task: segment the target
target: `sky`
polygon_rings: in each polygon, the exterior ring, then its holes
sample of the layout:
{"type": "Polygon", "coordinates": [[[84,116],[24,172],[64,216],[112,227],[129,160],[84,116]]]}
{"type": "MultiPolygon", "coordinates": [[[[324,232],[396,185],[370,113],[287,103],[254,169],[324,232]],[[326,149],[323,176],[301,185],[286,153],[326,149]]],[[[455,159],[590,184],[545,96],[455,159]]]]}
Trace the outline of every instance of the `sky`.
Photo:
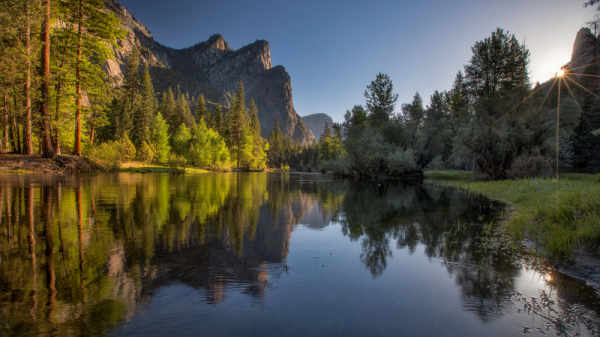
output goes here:
{"type": "Polygon", "coordinates": [[[213,34],[221,34],[233,49],[238,49],[257,40],[269,41],[273,66],[282,64],[291,76],[294,105],[298,115],[304,116],[316,113],[326,113],[337,122],[342,122],[344,113],[356,104],[365,104],[364,91],[379,72],[389,74],[399,98],[395,111],[400,111],[401,104],[410,102],[417,90],[427,105],[434,90],[449,90],[458,71],[463,69],[472,56],[471,46],[487,37],[498,27],[507,30],[528,47],[531,53],[529,70],[532,83],[547,81],[563,65],[570,60],[574,41],[578,30],[594,17],[595,9],[582,7],[584,0],[468,0],[427,1],[283,0],[168,0],[119,0],[123,5],[150,30],[157,42],[175,48],[184,48],[206,40],[213,34]]]}

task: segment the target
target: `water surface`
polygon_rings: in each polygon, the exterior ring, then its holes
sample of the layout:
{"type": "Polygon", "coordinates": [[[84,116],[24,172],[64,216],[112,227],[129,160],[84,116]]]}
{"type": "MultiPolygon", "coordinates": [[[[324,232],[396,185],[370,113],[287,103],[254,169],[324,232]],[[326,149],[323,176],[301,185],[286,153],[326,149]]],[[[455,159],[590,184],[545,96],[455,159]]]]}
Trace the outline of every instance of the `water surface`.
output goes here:
{"type": "MultiPolygon", "coordinates": [[[[544,325],[573,305],[580,305],[591,312],[598,307],[596,293],[586,285],[557,273],[546,274],[527,269],[507,255],[483,248],[489,238],[488,225],[499,216],[502,206],[457,189],[402,184],[335,180],[326,175],[282,173],[222,173],[187,175],[147,174],[124,174],[74,177],[47,175],[0,175],[0,335],[16,335],[221,336],[505,336],[556,332],[544,325]],[[536,313],[523,304],[522,298],[540,300],[541,291],[557,304],[536,313]]],[[[565,332],[589,335],[585,327],[578,325],[565,332]]]]}

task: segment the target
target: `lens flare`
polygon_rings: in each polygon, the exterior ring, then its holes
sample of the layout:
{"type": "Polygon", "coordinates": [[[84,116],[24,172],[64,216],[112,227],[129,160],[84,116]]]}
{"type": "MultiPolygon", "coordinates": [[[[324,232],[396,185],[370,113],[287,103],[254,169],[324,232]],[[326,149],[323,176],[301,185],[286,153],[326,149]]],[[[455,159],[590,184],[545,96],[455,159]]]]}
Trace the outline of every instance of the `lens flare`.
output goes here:
{"type": "Polygon", "coordinates": [[[558,70],[556,73],[556,76],[559,77],[563,76],[565,72],[565,71],[561,69],[562,70],[558,70]]]}

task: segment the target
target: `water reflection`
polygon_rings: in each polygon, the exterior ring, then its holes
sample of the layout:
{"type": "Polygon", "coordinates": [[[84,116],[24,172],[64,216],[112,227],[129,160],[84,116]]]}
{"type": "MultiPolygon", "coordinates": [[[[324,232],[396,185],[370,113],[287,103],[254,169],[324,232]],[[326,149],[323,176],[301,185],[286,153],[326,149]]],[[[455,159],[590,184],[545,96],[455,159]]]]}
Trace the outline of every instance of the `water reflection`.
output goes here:
{"type": "MultiPolygon", "coordinates": [[[[501,298],[515,290],[514,280],[521,272],[507,258],[482,249],[483,225],[492,220],[497,205],[457,190],[395,184],[337,181],[318,175],[270,174],[258,173],[232,174],[173,175],[161,174],[125,174],[84,177],[17,175],[0,175],[0,335],[102,335],[110,332],[117,323],[131,320],[148,306],[161,290],[171,285],[183,285],[197,290],[205,304],[215,308],[223,306],[232,294],[241,293],[261,308],[268,305],[267,296],[275,280],[294,272],[287,264],[292,232],[299,223],[310,230],[322,230],[331,224],[340,225],[344,240],[360,243],[361,252],[357,257],[372,279],[382,278],[395,255],[406,251],[413,255],[421,245],[430,262],[440,264],[460,289],[462,309],[473,312],[484,323],[501,316],[507,305],[501,298]]],[[[596,297],[588,289],[556,275],[552,282],[573,302],[596,297]]],[[[351,271],[355,278],[366,271],[351,271]]],[[[417,275],[419,271],[406,270],[417,275]]]]}

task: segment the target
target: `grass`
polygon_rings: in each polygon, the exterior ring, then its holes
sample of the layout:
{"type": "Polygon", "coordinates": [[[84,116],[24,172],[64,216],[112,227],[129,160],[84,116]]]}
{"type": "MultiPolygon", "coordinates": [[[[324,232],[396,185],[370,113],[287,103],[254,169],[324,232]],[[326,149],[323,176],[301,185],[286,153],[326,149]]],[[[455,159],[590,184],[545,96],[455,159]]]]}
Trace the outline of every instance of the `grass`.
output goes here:
{"type": "MultiPolygon", "coordinates": [[[[156,165],[152,165],[140,163],[125,163],[120,167],[119,172],[136,173],[168,173],[172,172],[172,168],[168,166],[156,165]]],[[[211,172],[204,169],[192,167],[185,167],[185,173],[206,173],[211,172]]]]}
{"type": "Polygon", "coordinates": [[[558,182],[556,178],[471,182],[470,172],[450,171],[426,171],[425,175],[426,181],[448,186],[454,186],[466,189],[506,203],[509,207],[509,211],[504,218],[502,224],[513,238],[520,240],[528,238],[534,242],[537,250],[551,261],[558,264],[569,262],[575,255],[580,247],[596,253],[600,253],[600,175],[580,174],[569,173],[560,175],[558,182]]]}

